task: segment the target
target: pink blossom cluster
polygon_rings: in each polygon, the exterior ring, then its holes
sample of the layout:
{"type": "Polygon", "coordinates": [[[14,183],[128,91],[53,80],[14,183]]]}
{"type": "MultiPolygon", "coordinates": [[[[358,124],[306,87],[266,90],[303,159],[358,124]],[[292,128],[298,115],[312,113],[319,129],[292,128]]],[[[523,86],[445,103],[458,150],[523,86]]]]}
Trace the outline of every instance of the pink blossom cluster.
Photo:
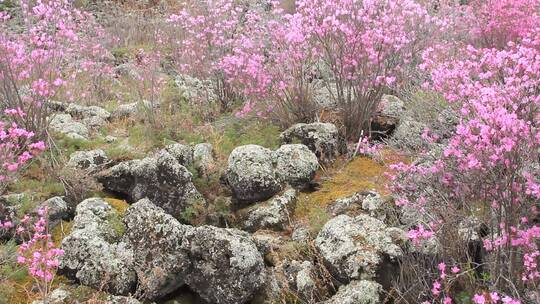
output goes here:
{"type": "Polygon", "coordinates": [[[38,219],[33,223],[33,227],[25,228],[24,225],[30,225],[30,217],[26,216],[21,219],[21,225],[16,231],[26,240],[19,247],[18,251],[17,262],[27,266],[30,274],[35,280],[44,300],[46,300],[51,290],[52,285],[59,263],[59,258],[64,254],[63,250],[56,248],[51,236],[48,232],[48,226],[47,216],[48,212],[47,207],[43,207],[38,210],[38,219]]]}
{"type": "MultiPolygon", "coordinates": [[[[15,122],[0,121],[0,189],[3,189],[12,178],[15,177],[18,171],[33,158],[45,150],[45,145],[43,141],[34,141],[34,133],[18,126],[15,122]]],[[[24,117],[26,114],[19,109],[7,109],[3,112],[8,118],[16,116],[17,117],[24,117]]]]}
{"type": "Polygon", "coordinates": [[[369,137],[363,136],[361,137],[360,137],[357,143],[355,151],[355,154],[364,155],[374,157],[379,157],[383,146],[381,143],[376,143],[372,141],[369,137]]]}
{"type": "Polygon", "coordinates": [[[522,302],[520,301],[512,298],[508,296],[502,296],[500,295],[496,292],[491,292],[488,294],[475,294],[472,299],[475,304],[496,304],[500,303],[507,304],[519,304],[522,302]]]}

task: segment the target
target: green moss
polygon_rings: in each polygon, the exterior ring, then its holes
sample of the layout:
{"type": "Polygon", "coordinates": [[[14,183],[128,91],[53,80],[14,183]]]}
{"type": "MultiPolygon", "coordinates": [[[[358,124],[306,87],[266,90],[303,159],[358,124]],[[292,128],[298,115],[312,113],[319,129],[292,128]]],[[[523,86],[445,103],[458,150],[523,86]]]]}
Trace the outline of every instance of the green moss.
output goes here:
{"type": "Polygon", "coordinates": [[[129,207],[129,204],[124,200],[112,198],[105,198],[105,201],[111,205],[118,213],[121,216],[119,217],[123,217],[129,207]]]}
{"type": "Polygon", "coordinates": [[[67,222],[68,221],[63,221],[55,227],[51,233],[53,242],[54,242],[56,246],[59,246],[64,238],[71,233],[73,226],[73,221],[67,222]]]}
{"type": "Polygon", "coordinates": [[[333,164],[334,168],[327,168],[325,172],[319,172],[326,175],[325,179],[322,183],[320,190],[310,193],[301,193],[298,200],[295,211],[295,217],[299,220],[309,223],[312,232],[318,232],[330,217],[326,212],[328,205],[338,199],[350,196],[358,192],[369,190],[375,190],[382,194],[387,194],[385,187],[387,180],[384,174],[389,170],[389,164],[408,161],[397,153],[389,150],[382,153],[383,162],[379,162],[367,157],[358,157],[349,162],[337,161],[333,164]]]}
{"type": "Polygon", "coordinates": [[[121,237],[124,233],[126,229],[126,227],[122,220],[122,218],[119,213],[115,211],[116,212],[109,213],[111,214],[107,217],[107,221],[118,237],[121,237]]]}

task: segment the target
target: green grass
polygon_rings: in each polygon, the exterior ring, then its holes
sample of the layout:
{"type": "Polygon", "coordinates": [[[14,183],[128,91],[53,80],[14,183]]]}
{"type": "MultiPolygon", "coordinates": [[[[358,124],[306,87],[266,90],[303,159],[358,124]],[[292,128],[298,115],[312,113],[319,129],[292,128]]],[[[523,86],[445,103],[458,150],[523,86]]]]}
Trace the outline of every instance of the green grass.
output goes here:
{"type": "Polygon", "coordinates": [[[37,195],[36,200],[50,198],[48,197],[63,195],[64,193],[64,188],[61,182],[50,176],[43,180],[38,179],[31,177],[23,176],[18,180],[14,183],[9,186],[8,189],[10,192],[17,193],[22,193],[27,191],[31,191],[37,195]]]}

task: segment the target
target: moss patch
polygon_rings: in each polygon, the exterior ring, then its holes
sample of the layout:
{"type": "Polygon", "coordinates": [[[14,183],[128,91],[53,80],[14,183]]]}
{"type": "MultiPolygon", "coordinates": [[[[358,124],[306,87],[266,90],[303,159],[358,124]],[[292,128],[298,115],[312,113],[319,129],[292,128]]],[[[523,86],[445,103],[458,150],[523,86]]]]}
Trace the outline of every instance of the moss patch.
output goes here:
{"type": "MultiPolygon", "coordinates": [[[[324,173],[325,179],[321,184],[320,190],[310,193],[301,193],[298,200],[295,215],[298,220],[308,222],[313,232],[318,232],[329,218],[326,209],[330,203],[340,198],[351,196],[358,192],[370,190],[374,190],[382,194],[387,194],[385,186],[388,181],[384,174],[389,171],[389,165],[403,161],[407,161],[404,157],[393,151],[388,150],[382,153],[383,162],[379,162],[367,157],[358,157],[349,162],[344,162],[344,160],[339,160],[335,162],[333,167],[328,169],[324,173]]],[[[317,179],[322,179],[320,172],[317,179]]]]}
{"type": "Polygon", "coordinates": [[[53,229],[51,233],[53,241],[54,242],[56,246],[60,246],[61,243],[64,238],[68,235],[69,235],[72,230],[73,226],[73,222],[62,221],[53,229]]]}
{"type": "Polygon", "coordinates": [[[104,200],[114,208],[118,213],[121,217],[123,217],[129,207],[129,204],[124,200],[112,198],[105,198],[104,200]]]}

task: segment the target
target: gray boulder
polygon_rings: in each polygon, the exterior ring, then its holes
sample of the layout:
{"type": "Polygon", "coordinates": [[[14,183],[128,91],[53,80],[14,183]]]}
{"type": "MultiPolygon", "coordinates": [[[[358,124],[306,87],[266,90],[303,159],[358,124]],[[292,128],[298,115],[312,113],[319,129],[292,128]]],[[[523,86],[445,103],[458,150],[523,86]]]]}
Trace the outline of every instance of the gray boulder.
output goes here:
{"type": "Polygon", "coordinates": [[[272,151],[266,148],[255,145],[246,145],[235,148],[229,156],[228,165],[226,174],[228,183],[232,190],[235,196],[239,201],[250,202],[262,201],[271,197],[280,191],[282,187],[274,168],[272,151]]]}
{"type": "Polygon", "coordinates": [[[300,123],[294,125],[282,133],[281,133],[280,138],[283,143],[288,144],[299,142],[307,146],[317,156],[320,161],[325,162],[335,159],[339,152],[339,133],[337,128],[335,125],[328,123],[312,123],[310,124],[300,123]]]}
{"type": "Polygon", "coordinates": [[[397,97],[392,95],[383,95],[379,104],[377,114],[399,119],[404,115],[405,111],[405,105],[403,101],[397,97]]]}
{"type": "Polygon", "coordinates": [[[315,269],[314,265],[309,261],[303,261],[303,262],[292,260],[294,261],[286,261],[282,264],[279,267],[286,280],[288,285],[287,288],[294,291],[298,297],[307,303],[313,303],[317,297],[318,292],[315,269]]]}
{"type": "Polygon", "coordinates": [[[43,207],[47,207],[49,229],[52,229],[62,221],[68,219],[73,210],[70,210],[70,207],[67,202],[62,199],[63,198],[56,196],[58,197],[53,197],[43,202],[40,206],[43,207]]]}
{"type": "Polygon", "coordinates": [[[107,300],[107,303],[110,304],[142,304],[142,302],[141,302],[135,298],[131,297],[121,296],[109,296],[107,300]]]}
{"type": "Polygon", "coordinates": [[[312,152],[304,144],[287,144],[289,145],[284,145],[274,152],[274,157],[276,165],[276,172],[281,181],[288,183],[292,186],[302,188],[309,184],[314,177],[319,167],[319,164],[316,155],[312,152]]]}
{"type": "Polygon", "coordinates": [[[338,291],[333,297],[326,301],[322,302],[322,304],[377,304],[381,303],[380,296],[383,290],[381,285],[375,282],[371,281],[363,280],[358,281],[353,281],[347,285],[340,287],[338,291]]]}
{"type": "Polygon", "coordinates": [[[96,106],[86,106],[70,103],[65,111],[73,117],[81,120],[83,124],[92,129],[96,129],[105,125],[110,118],[111,114],[103,108],[96,106]]]}
{"type": "Polygon", "coordinates": [[[331,273],[339,280],[345,282],[361,279],[370,279],[374,278],[379,267],[384,258],[394,258],[402,255],[402,251],[399,246],[394,243],[387,229],[387,226],[381,221],[366,215],[359,215],[354,218],[346,215],[339,215],[326,223],[318,235],[315,241],[315,245],[322,257],[325,264],[331,273]]]}
{"type": "Polygon", "coordinates": [[[189,257],[192,263],[191,275],[187,276],[187,285],[208,303],[223,304],[229,304],[244,303],[250,300],[255,294],[266,282],[266,274],[263,259],[250,235],[242,231],[234,229],[223,229],[210,226],[201,226],[188,231],[182,241],[183,248],[189,252],[189,257]]]}
{"type": "Polygon", "coordinates": [[[215,166],[214,154],[212,145],[208,143],[202,143],[194,146],[193,149],[193,158],[194,166],[200,176],[207,176],[212,170],[215,166]]]}
{"type": "Polygon", "coordinates": [[[179,143],[174,143],[176,144],[172,144],[165,147],[165,150],[173,156],[177,160],[179,164],[184,166],[187,167],[192,165],[193,163],[193,150],[190,146],[181,144],[179,143]]]}
{"type": "Polygon", "coordinates": [[[60,271],[68,276],[76,278],[80,283],[98,289],[104,289],[115,294],[128,294],[134,289],[136,281],[136,275],[133,269],[133,252],[120,243],[116,243],[122,232],[123,228],[116,211],[101,199],[94,198],[85,200],[77,206],[76,214],[72,232],[61,242],[61,247],[64,251],[64,255],[60,259],[60,271]]]}
{"type": "Polygon", "coordinates": [[[246,218],[243,223],[244,230],[245,229],[253,232],[261,229],[284,230],[289,223],[292,216],[292,212],[296,204],[296,191],[293,189],[287,189],[283,194],[274,197],[268,201],[249,208],[246,218]]]}
{"type": "Polygon", "coordinates": [[[79,105],[74,103],[70,103],[65,111],[71,115],[72,117],[76,117],[82,119],[86,118],[97,117],[105,121],[109,119],[112,116],[109,112],[102,108],[97,106],[87,106],[79,105]]]}
{"type": "Polygon", "coordinates": [[[427,125],[421,122],[416,121],[409,117],[403,117],[400,121],[395,130],[393,134],[391,139],[392,143],[398,147],[408,149],[415,151],[420,150],[423,148],[427,147],[427,142],[421,137],[427,125]]]}
{"type": "Polygon", "coordinates": [[[85,170],[91,172],[95,172],[100,169],[103,169],[110,161],[103,150],[99,149],[94,150],[86,151],[78,151],[71,154],[67,166],[74,168],[85,170]]]}
{"type": "Polygon", "coordinates": [[[177,219],[183,219],[185,210],[190,207],[205,204],[205,200],[192,183],[192,174],[183,166],[179,164],[175,157],[165,151],[161,151],[155,156],[142,159],[123,162],[111,168],[97,178],[103,185],[106,190],[117,192],[126,195],[129,202],[136,202],[144,198],[148,198],[156,205],[162,208],[177,219]]]}
{"type": "Polygon", "coordinates": [[[190,226],[183,225],[162,209],[154,205],[147,199],[142,199],[128,208],[124,220],[127,228],[123,240],[134,254],[134,267],[139,281],[136,293],[146,299],[153,300],[168,295],[186,283],[186,277],[191,271],[191,262],[187,251],[183,250],[183,238],[187,231],[194,229],[190,226]]]}
{"type": "Polygon", "coordinates": [[[82,123],[75,121],[70,114],[55,114],[52,118],[49,123],[49,127],[52,131],[64,134],[69,137],[75,139],[79,139],[83,140],[87,139],[89,135],[89,131],[87,127],[82,123]]]}
{"type": "Polygon", "coordinates": [[[187,102],[194,104],[215,104],[219,99],[215,93],[213,81],[209,80],[203,80],[196,78],[190,76],[185,74],[181,74],[176,76],[174,80],[180,94],[187,102]]]}
{"type": "Polygon", "coordinates": [[[152,110],[158,106],[149,101],[145,100],[144,101],[125,104],[120,105],[116,108],[112,114],[112,119],[124,119],[129,118],[137,114],[137,113],[152,110]]]}

